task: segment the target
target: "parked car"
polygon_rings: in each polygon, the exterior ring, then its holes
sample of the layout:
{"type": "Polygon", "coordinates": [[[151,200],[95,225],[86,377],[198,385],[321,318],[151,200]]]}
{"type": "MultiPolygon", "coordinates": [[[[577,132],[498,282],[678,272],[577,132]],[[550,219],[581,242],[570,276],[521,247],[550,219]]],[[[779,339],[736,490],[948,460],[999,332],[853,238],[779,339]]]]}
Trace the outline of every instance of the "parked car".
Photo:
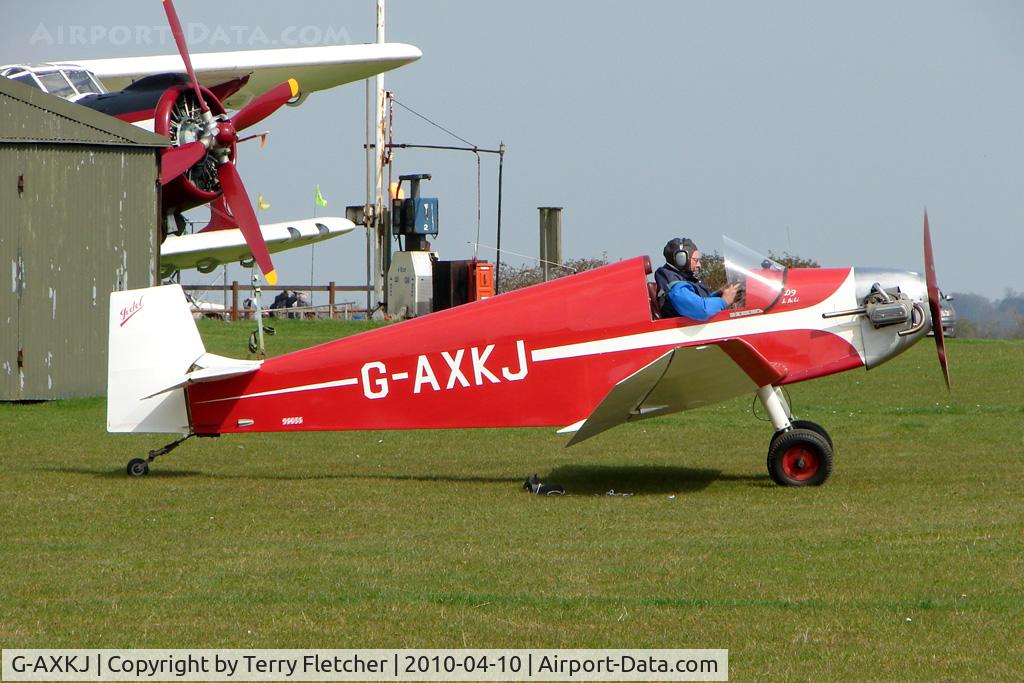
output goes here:
{"type": "MultiPolygon", "coordinates": [[[[955,309],[952,305],[953,297],[943,294],[940,290],[940,307],[944,337],[951,338],[956,338],[957,313],[955,309]]],[[[929,336],[934,335],[930,331],[929,336]]]]}

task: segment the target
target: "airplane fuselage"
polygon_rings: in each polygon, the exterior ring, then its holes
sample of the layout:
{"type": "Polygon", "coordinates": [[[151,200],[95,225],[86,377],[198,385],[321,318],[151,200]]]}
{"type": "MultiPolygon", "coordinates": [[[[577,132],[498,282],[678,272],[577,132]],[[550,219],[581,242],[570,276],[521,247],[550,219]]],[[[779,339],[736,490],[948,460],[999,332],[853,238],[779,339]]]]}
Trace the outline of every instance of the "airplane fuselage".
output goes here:
{"type": "Polygon", "coordinates": [[[617,383],[676,347],[698,347],[732,339],[743,340],[782,377],[774,385],[803,381],[863,366],[872,367],[901,352],[925,335],[925,326],[913,334],[898,337],[892,329],[874,327],[863,315],[826,316],[859,308],[875,281],[888,288],[899,286],[919,303],[926,295],[919,275],[896,271],[867,271],[862,276],[854,269],[788,269],[775,297],[748,284],[746,304],[699,323],[683,318],[654,319],[646,285],[649,264],[640,257],[581,274],[266,360],[256,373],[190,385],[186,393],[193,429],[200,434],[256,431],[535,426],[565,426],[583,421],[617,383]]]}

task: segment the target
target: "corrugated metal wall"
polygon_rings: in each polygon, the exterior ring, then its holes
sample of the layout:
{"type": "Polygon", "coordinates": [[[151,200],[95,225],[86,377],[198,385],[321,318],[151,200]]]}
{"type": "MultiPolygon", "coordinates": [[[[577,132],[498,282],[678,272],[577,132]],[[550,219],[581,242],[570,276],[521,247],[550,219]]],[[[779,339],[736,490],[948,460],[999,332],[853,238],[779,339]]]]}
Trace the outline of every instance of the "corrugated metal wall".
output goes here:
{"type": "Polygon", "coordinates": [[[157,282],[158,149],[147,147],[0,142],[0,266],[11,274],[0,288],[0,400],[52,399],[105,394],[108,302],[110,290],[150,286],[157,282]]]}

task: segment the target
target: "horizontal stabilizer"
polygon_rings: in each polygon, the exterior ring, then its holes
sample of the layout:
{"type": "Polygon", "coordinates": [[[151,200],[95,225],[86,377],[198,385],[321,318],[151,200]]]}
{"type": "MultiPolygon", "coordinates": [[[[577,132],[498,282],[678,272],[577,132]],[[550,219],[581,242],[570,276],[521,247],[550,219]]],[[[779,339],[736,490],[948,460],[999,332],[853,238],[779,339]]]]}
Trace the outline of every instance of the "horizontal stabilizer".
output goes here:
{"type": "Polygon", "coordinates": [[[206,353],[194,363],[195,369],[178,378],[175,382],[155,392],[148,398],[180,388],[193,383],[208,381],[247,374],[254,372],[262,365],[262,361],[237,360],[213,354],[206,353]]]}
{"type": "Polygon", "coordinates": [[[567,446],[573,445],[625,422],[684,411],[736,397],[781,380],[786,374],[773,366],[749,344],[739,338],[672,349],[648,365],[617,383],[583,423],[564,428],[560,433],[571,431],[579,425],[567,446]]]}

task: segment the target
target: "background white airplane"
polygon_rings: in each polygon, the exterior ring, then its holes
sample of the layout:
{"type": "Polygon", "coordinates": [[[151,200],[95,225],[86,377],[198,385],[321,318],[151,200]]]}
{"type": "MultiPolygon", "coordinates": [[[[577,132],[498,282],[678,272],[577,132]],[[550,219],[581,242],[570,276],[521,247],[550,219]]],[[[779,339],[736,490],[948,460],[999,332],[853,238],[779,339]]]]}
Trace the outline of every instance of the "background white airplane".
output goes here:
{"type": "Polygon", "coordinates": [[[298,106],[309,94],[373,76],[420,59],[422,52],[412,45],[393,43],[221,52],[189,55],[171,1],[163,2],[181,54],[176,55],[84,60],[36,65],[9,65],[0,67],[0,75],[170,137],[173,146],[164,151],[162,162],[162,204],[166,215],[165,240],[161,248],[161,272],[165,277],[187,267],[208,272],[220,264],[256,260],[270,284],[277,280],[268,254],[336,237],[353,230],[353,222],[341,217],[321,217],[259,227],[234,163],[239,132],[262,121],[284,105],[298,106]],[[182,211],[211,203],[211,222],[195,234],[186,234],[182,211]]]}

